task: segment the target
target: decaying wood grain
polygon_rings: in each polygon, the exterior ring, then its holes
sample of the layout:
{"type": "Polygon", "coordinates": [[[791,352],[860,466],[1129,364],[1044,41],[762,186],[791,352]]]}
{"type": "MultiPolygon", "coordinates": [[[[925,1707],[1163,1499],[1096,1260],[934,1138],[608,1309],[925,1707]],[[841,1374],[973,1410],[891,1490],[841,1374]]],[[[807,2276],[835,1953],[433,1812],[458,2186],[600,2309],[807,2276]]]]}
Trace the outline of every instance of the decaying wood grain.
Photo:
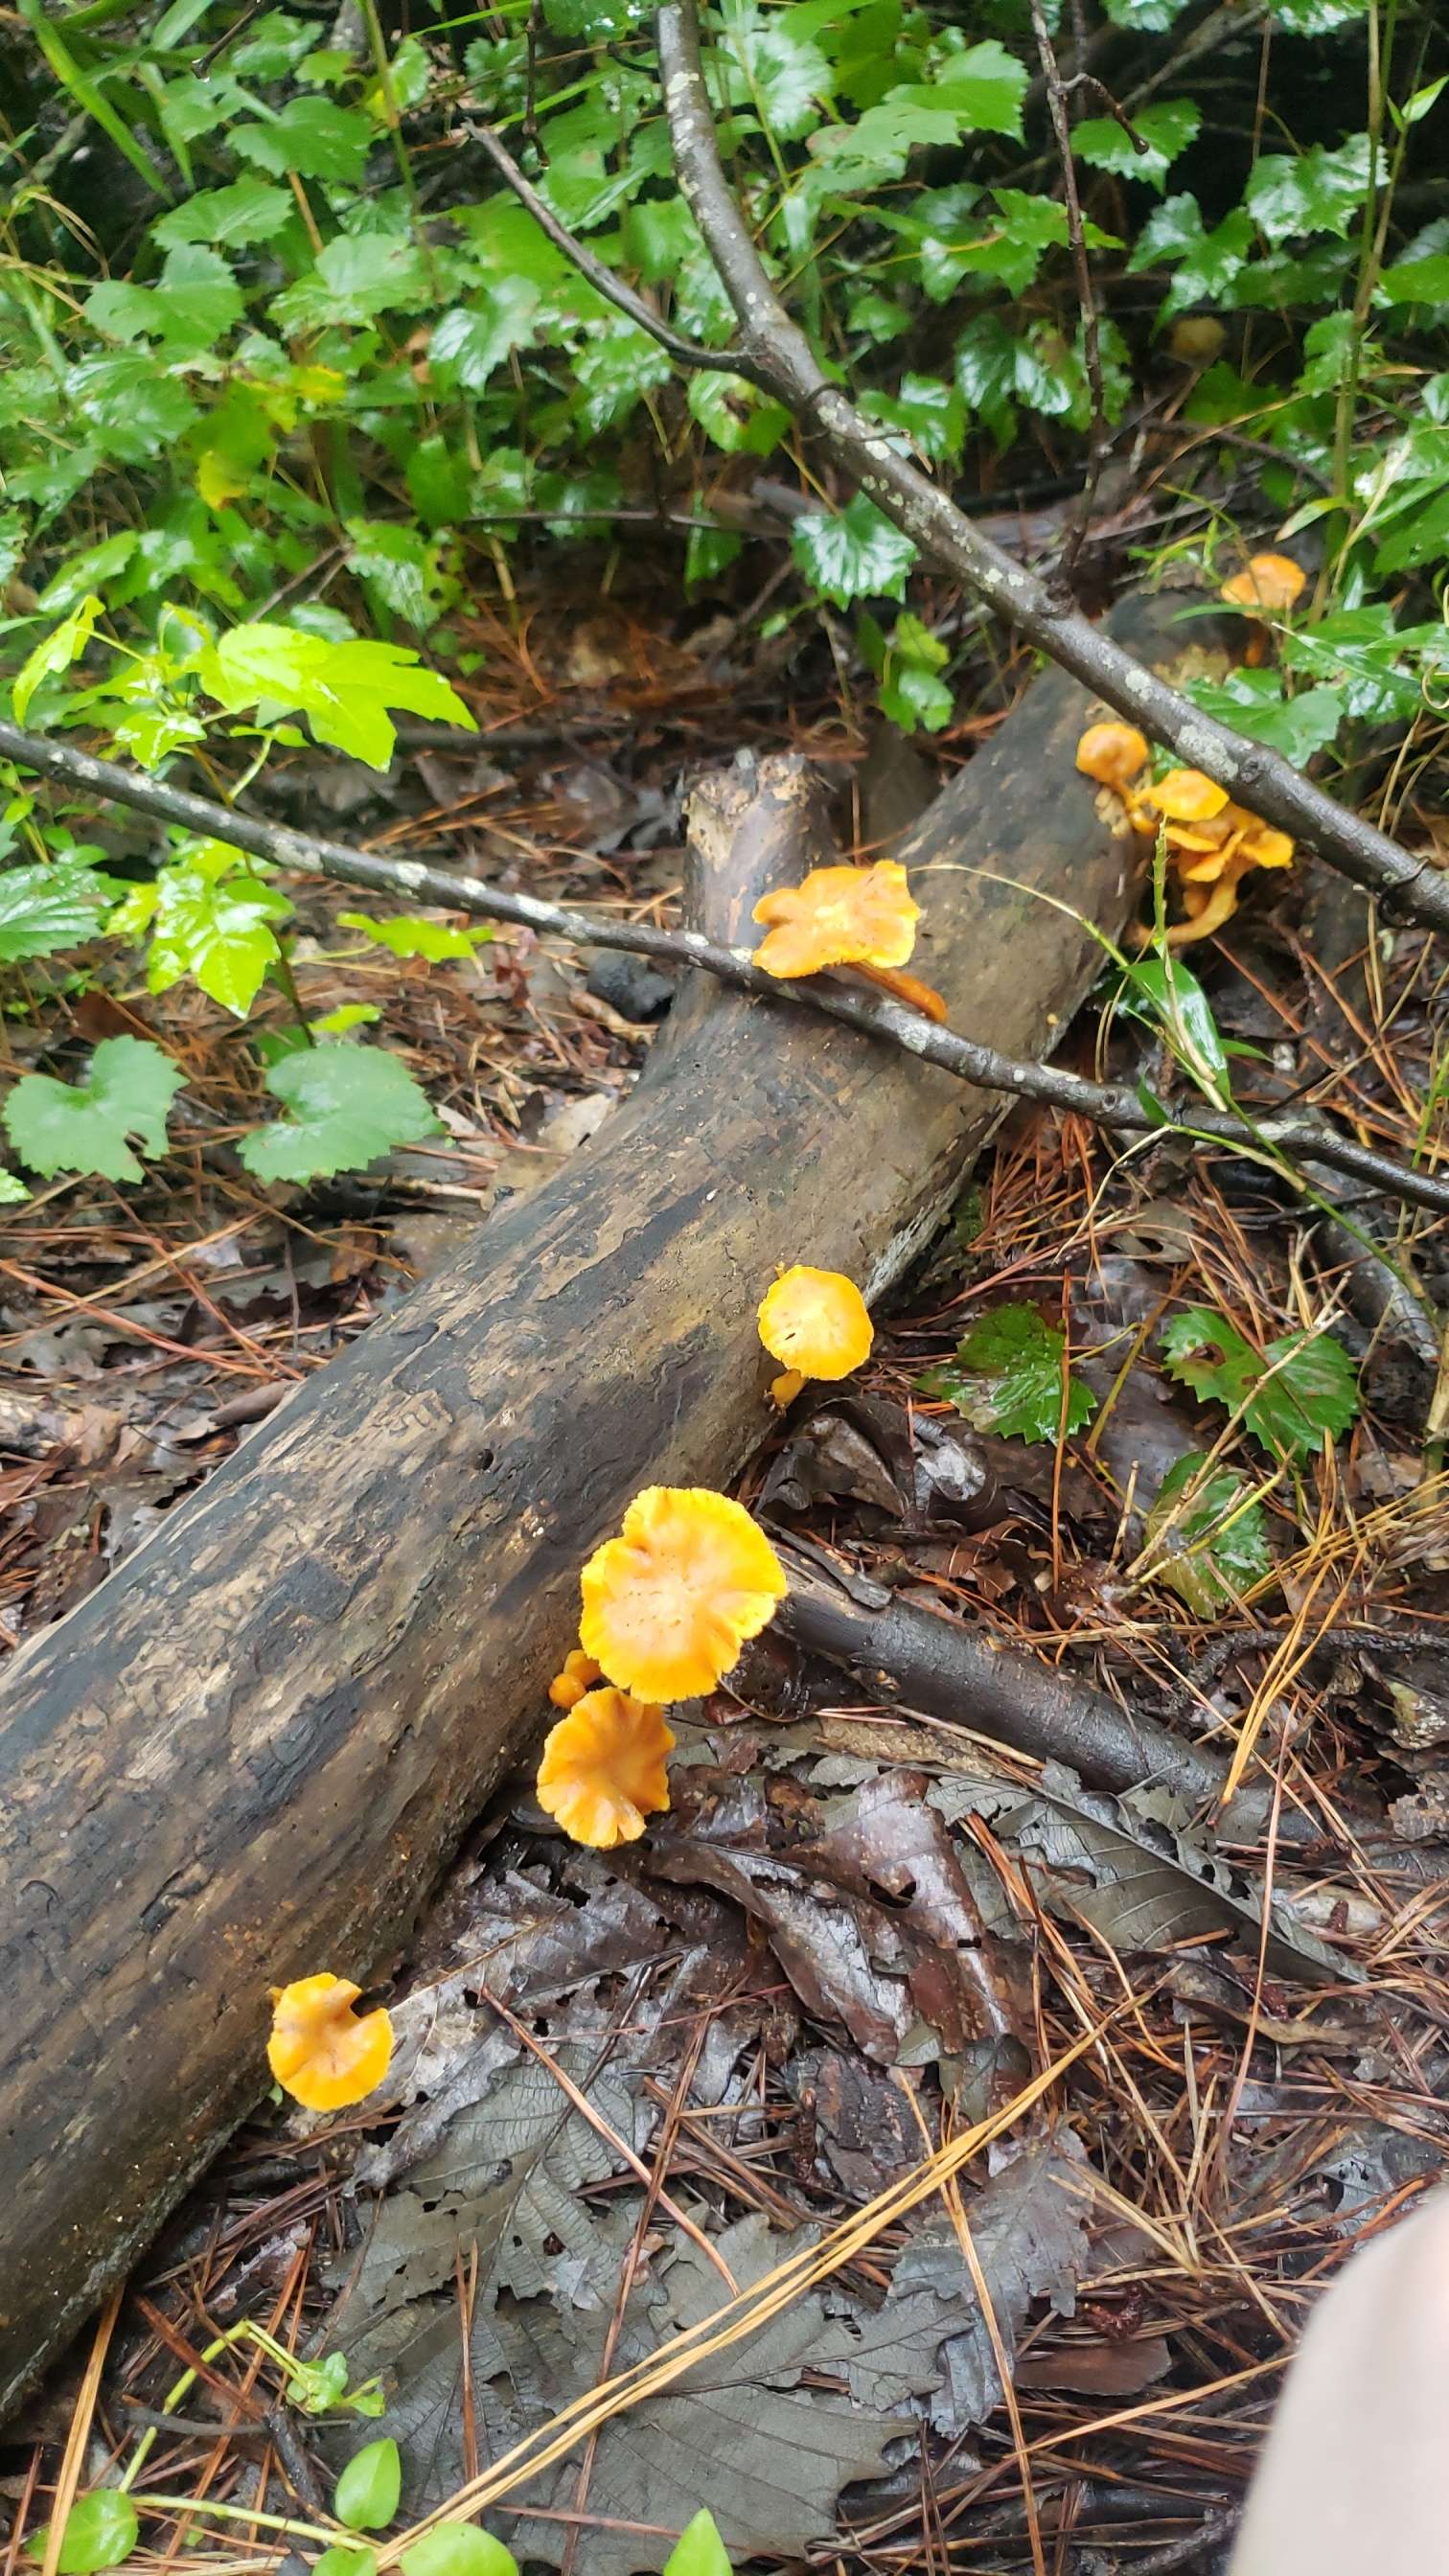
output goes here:
{"type": "MultiPolygon", "coordinates": [[[[997,1104],[842,1027],[715,992],[689,1000],[645,1082],[558,1178],[483,1228],[465,1252],[295,1396],[140,1551],[13,1667],[0,1742],[0,1978],[7,2038],[0,2133],[0,2410],[121,2274],[262,2084],[267,1985],[320,1966],[362,1976],[386,1958],[499,1773],[543,1725],[545,1682],[575,1634],[578,1565],[645,1481],[726,1483],[770,1427],[754,1309],[777,1264],[798,1259],[848,1271],[878,1295],[916,1251],[997,1114],[997,1104]]],[[[1018,1056],[1049,1048],[1098,967],[1086,929],[1028,889],[1041,887],[1115,929],[1128,902],[1131,859],[1072,766],[1087,703],[1076,685],[1049,675],[919,824],[907,852],[925,914],[915,967],[947,996],[954,1025],[1018,1056]]],[[[699,827],[716,920],[820,831],[798,772],[772,764],[722,831],[717,805],[699,827]]],[[[1136,610],[1125,640],[1152,653],[1152,618],[1136,610]]]]}

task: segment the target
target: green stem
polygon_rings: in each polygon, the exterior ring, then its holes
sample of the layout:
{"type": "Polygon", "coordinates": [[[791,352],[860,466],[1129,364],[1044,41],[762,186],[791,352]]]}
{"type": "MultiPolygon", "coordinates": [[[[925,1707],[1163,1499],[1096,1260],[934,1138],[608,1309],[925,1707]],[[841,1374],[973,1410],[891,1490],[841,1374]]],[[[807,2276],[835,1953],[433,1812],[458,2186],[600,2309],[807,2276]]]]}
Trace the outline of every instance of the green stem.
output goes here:
{"type": "Polygon", "coordinates": [[[306,1046],[313,1047],[316,1042],[306,1017],[288,949],[284,940],[278,939],[278,955],[272,969],[273,976],[291,1004],[296,1024],[306,1046]]]}
{"type": "Polygon", "coordinates": [[[1353,535],[1349,480],[1361,379],[1363,348],[1381,266],[1393,193],[1403,160],[1407,128],[1402,129],[1384,189],[1384,205],[1380,209],[1381,161],[1398,0],[1388,0],[1382,28],[1377,0],[1373,0],[1368,19],[1369,71],[1367,126],[1369,145],[1368,179],[1361,213],[1358,264],[1346,362],[1336,401],[1333,458],[1333,493],[1343,506],[1342,535],[1326,560],[1315,591],[1314,612],[1320,614],[1330,591],[1335,590],[1353,535]]]}
{"type": "Polygon", "coordinates": [[[408,199],[416,235],[426,263],[431,267],[431,251],[422,224],[421,210],[411,161],[401,129],[401,117],[392,80],[392,70],[374,0],[360,0],[384,107],[385,118],[391,138],[402,184],[408,199]]]}
{"type": "Polygon", "coordinates": [[[343,2527],[335,2526],[330,2529],[242,2506],[231,2506],[204,2498],[148,2493],[133,2494],[133,2501],[140,2510],[209,2515],[224,2521],[256,2526],[297,2538],[318,2542],[329,2547],[356,2538],[343,2527]]]}

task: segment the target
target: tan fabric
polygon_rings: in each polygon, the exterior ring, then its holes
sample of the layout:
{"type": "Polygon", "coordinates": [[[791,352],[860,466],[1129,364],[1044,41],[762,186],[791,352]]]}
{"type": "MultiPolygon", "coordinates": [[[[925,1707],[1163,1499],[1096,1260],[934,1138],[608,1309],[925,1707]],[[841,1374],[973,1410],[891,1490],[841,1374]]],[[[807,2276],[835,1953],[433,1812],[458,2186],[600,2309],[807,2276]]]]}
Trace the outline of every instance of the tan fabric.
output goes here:
{"type": "Polygon", "coordinates": [[[1316,2309],[1288,2377],[1250,2493],[1229,2576],[1449,2576],[1449,2192],[1437,2191],[1408,2217],[1353,2256],[1316,2309]]]}

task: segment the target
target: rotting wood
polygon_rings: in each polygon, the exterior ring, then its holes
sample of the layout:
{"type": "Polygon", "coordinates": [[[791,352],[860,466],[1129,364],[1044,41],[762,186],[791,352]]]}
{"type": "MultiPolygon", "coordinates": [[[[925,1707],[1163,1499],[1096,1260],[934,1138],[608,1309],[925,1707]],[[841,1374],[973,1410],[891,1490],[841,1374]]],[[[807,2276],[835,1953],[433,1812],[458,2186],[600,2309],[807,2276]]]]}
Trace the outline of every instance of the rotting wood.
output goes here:
{"type": "MultiPolygon", "coordinates": [[[[263,2085],[267,1986],[321,1966],[360,1976],[388,1962],[468,1821],[544,1717],[544,1684],[575,1633],[578,1564],[646,1481],[726,1483],[771,1428],[754,1309],[777,1264],[800,1258],[849,1271],[877,1296],[915,1253],[1005,1106],[842,1026],[711,991],[660,1044],[648,1077],[590,1145],[524,1206],[502,1212],[396,1313],[300,1389],[126,1564],[13,1666],[0,1731],[0,1945],[9,2043],[0,2130],[0,2412],[121,2275],[263,2085]]],[[[1076,684],[1050,673],[922,819],[908,850],[924,912],[918,962],[963,1025],[1018,1056],[1049,1050],[1098,968],[1086,921],[1118,929],[1130,898],[1132,850],[1082,793],[1072,762],[1087,703],[1076,684]]],[[[795,765],[766,764],[714,873],[796,870],[817,852],[818,818],[795,765]]],[[[1162,661],[1181,646],[1168,613],[1130,603],[1117,630],[1134,651],[1162,661]]]]}

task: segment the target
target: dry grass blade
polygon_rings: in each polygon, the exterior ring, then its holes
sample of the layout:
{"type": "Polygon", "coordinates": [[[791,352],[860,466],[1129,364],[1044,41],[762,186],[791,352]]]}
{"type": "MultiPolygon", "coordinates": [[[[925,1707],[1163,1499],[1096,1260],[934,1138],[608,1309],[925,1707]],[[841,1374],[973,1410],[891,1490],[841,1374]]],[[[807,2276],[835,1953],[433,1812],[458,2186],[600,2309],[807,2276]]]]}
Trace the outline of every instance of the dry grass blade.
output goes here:
{"type": "Polygon", "coordinates": [[[797,2296],[827,2280],[866,2248],[884,2230],[960,2173],[983,2147],[1006,2132],[1048,2092],[1058,2079],[1099,2041],[1113,2015],[1108,2015],[1079,2037],[1001,2109],[937,2148],[917,2168],[747,2290],[672,2340],[669,2347],[580,2396],[418,2524],[394,2538],[379,2564],[394,2566],[423,2534],[441,2523],[474,2515],[560,2460],[599,2425],[670,2386],[699,2363],[734,2345],[781,2313],[797,2296]]]}
{"type": "Polygon", "coordinates": [[[40,2576],[56,2576],[67,2524],[78,2488],[105,2360],[119,2311],[124,2289],[118,2289],[109,2296],[101,2312],[73,2414],[54,2497],[40,2576]]]}

